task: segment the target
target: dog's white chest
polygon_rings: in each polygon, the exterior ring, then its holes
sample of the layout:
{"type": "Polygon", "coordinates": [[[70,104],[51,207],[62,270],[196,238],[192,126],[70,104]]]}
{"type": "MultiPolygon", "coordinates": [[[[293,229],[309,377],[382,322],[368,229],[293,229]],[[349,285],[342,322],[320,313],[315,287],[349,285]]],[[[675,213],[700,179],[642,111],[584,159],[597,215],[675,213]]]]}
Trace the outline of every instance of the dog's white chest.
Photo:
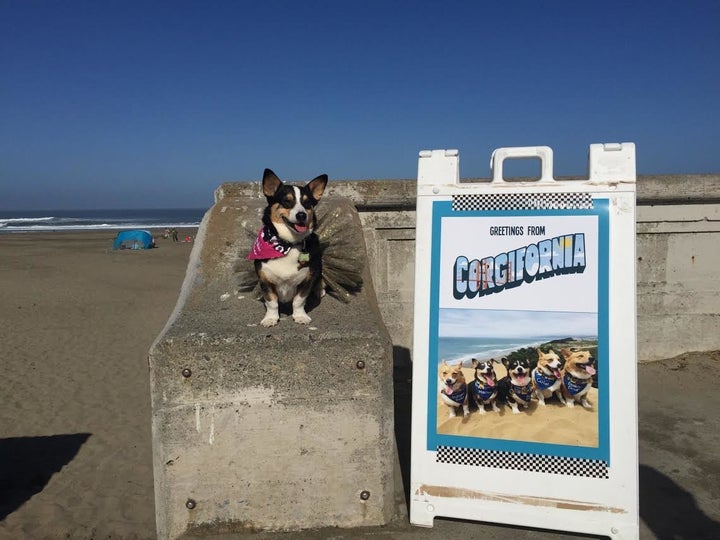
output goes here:
{"type": "Polygon", "coordinates": [[[269,260],[263,263],[263,273],[266,279],[275,285],[280,302],[290,302],[295,295],[297,287],[308,278],[309,270],[307,267],[298,268],[298,257],[300,253],[298,249],[292,248],[286,256],[269,260]]]}

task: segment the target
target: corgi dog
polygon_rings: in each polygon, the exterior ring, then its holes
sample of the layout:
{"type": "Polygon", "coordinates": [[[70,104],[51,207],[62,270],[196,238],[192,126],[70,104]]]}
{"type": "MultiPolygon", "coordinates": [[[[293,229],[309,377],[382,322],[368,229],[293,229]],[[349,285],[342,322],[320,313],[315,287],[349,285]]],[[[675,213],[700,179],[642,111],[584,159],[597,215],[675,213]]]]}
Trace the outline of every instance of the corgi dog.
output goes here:
{"type": "Polygon", "coordinates": [[[530,376],[531,374],[528,360],[523,358],[510,360],[506,358],[502,358],[502,363],[507,370],[508,375],[499,381],[499,391],[501,399],[511,407],[513,414],[519,414],[519,407],[526,409],[529,407],[534,391],[530,376]]]}
{"type": "Polygon", "coordinates": [[[562,394],[562,379],[560,371],[563,365],[558,354],[551,349],[545,354],[537,347],[538,361],[536,367],[533,369],[531,377],[535,395],[540,405],[545,406],[545,399],[554,396],[564,405],[565,400],[562,394]]]}
{"type": "Polygon", "coordinates": [[[496,399],[498,394],[497,379],[496,374],[493,367],[493,363],[499,363],[493,359],[485,361],[479,361],[473,358],[472,365],[475,374],[474,379],[469,386],[469,393],[472,399],[472,402],[477,404],[479,414],[485,414],[485,405],[490,405],[494,412],[500,411],[496,403],[496,399]]]}
{"type": "Polygon", "coordinates": [[[322,266],[319,240],[314,231],[316,224],[315,208],[324,192],[329,176],[322,174],[303,186],[285,185],[271,169],[265,169],[262,182],[262,189],[268,203],[262,218],[263,225],[248,257],[254,262],[266,310],[260,325],[271,328],[279,322],[279,304],[292,304],[292,319],[300,325],[312,322],[305,310],[306,300],[313,292],[319,299],[323,292],[321,276],[322,266]]]}
{"type": "Polygon", "coordinates": [[[562,392],[565,398],[567,407],[573,407],[576,401],[586,408],[592,408],[591,403],[587,399],[587,395],[592,385],[592,377],[596,372],[594,365],[595,360],[592,356],[589,351],[571,351],[567,349],[562,349],[561,354],[564,359],[564,366],[561,371],[562,381],[562,392]]]}
{"type": "Polygon", "coordinates": [[[462,407],[464,417],[468,416],[469,412],[469,400],[467,384],[462,368],[461,362],[453,365],[449,364],[443,359],[439,367],[440,396],[444,403],[448,406],[449,412],[449,417],[456,417],[456,410],[462,407]]]}

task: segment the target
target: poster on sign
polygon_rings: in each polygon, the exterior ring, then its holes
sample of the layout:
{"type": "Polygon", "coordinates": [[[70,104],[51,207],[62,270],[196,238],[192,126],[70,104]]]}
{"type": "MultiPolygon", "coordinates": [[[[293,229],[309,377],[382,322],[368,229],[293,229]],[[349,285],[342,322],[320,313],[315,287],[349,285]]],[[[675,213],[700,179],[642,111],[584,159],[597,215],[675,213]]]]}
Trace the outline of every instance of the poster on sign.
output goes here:
{"type": "Polygon", "coordinates": [[[493,156],[495,180],[483,183],[459,183],[458,152],[436,151],[421,153],[418,180],[411,501],[411,522],[431,527],[433,518],[439,516],[602,534],[623,539],[637,537],[637,425],[635,365],[634,264],[634,145],[591,145],[589,181],[558,182],[552,178],[552,151],[546,147],[498,149],[493,156]],[[544,175],[536,182],[509,182],[502,180],[502,159],[527,157],[540,158],[544,175]]]}

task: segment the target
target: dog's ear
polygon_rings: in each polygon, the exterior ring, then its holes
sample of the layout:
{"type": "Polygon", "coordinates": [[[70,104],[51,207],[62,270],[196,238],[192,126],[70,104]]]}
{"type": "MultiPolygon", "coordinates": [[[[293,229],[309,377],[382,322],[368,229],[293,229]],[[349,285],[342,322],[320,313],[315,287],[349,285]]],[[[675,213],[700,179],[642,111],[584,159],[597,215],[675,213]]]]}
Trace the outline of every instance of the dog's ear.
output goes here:
{"type": "Polygon", "coordinates": [[[475,368],[478,364],[479,363],[477,359],[473,358],[471,360],[472,367],[475,368]]]}
{"type": "Polygon", "coordinates": [[[324,174],[317,177],[308,183],[306,187],[310,190],[315,200],[319,201],[323,194],[328,180],[328,174],[324,174]]]}
{"type": "Polygon", "coordinates": [[[565,358],[567,359],[568,358],[572,355],[572,352],[566,348],[564,348],[560,350],[561,355],[565,358]]]}
{"type": "Polygon", "coordinates": [[[508,359],[504,357],[501,360],[502,364],[507,367],[508,363],[508,359]]]}
{"type": "Polygon", "coordinates": [[[282,186],[282,182],[272,170],[266,168],[264,171],[263,178],[262,182],[263,194],[268,198],[272,197],[276,192],[279,187],[282,186]]]}
{"type": "Polygon", "coordinates": [[[539,358],[542,354],[543,354],[541,349],[540,348],[536,348],[536,351],[539,358]]]}

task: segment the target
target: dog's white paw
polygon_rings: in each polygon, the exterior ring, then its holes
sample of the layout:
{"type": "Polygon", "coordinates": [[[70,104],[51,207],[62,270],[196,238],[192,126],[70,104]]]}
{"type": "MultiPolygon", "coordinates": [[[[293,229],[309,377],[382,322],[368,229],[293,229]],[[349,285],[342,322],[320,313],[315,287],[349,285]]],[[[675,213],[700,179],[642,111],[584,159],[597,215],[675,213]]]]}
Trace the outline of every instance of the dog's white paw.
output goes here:
{"type": "Polygon", "coordinates": [[[293,319],[296,323],[303,324],[308,324],[310,323],[312,319],[305,313],[302,313],[298,314],[294,314],[292,315],[293,319]]]}
{"type": "Polygon", "coordinates": [[[266,317],[261,320],[261,325],[264,327],[272,327],[278,324],[279,318],[275,317],[266,317]]]}
{"type": "Polygon", "coordinates": [[[573,399],[567,399],[566,402],[566,406],[572,408],[574,407],[575,403],[573,399]]]}
{"type": "Polygon", "coordinates": [[[585,400],[582,401],[582,406],[587,409],[592,409],[592,407],[591,403],[585,400]]]}

